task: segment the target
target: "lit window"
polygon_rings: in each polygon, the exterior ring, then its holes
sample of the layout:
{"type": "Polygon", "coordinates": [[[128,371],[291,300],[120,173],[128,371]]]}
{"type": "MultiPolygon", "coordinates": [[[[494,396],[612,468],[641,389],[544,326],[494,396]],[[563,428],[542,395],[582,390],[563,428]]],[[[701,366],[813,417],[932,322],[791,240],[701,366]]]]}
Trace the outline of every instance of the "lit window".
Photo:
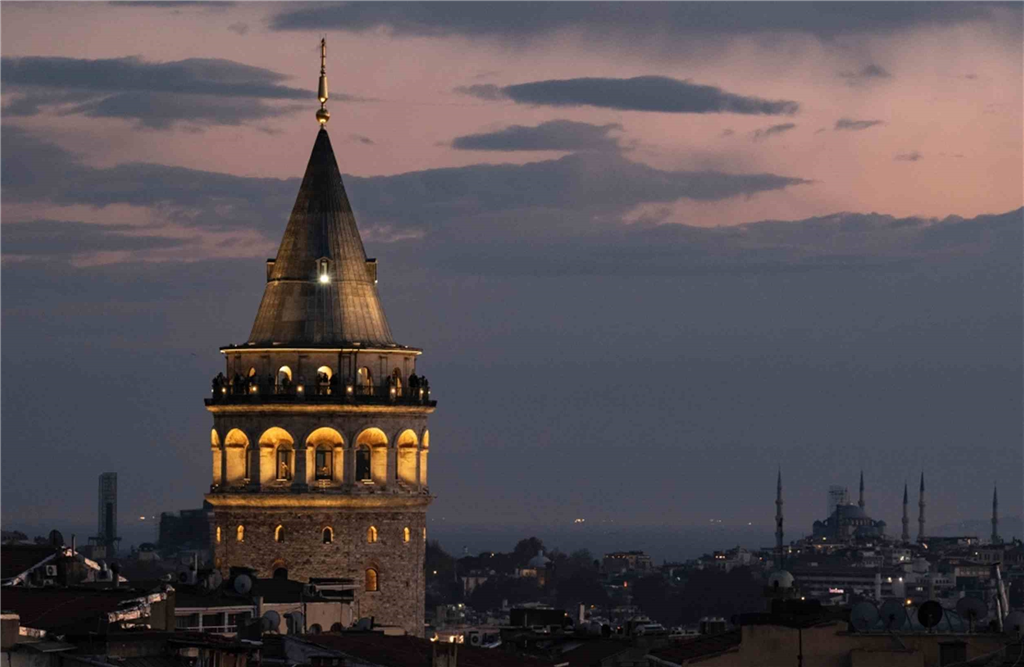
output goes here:
{"type": "Polygon", "coordinates": [[[374,526],[370,526],[367,531],[367,543],[376,543],[378,539],[378,534],[377,530],[374,526]]]}
{"type": "Polygon", "coordinates": [[[217,543],[221,543],[222,534],[221,533],[221,527],[218,526],[216,529],[216,541],[217,543]]]}
{"type": "Polygon", "coordinates": [[[274,535],[275,542],[284,542],[285,533],[283,525],[279,525],[275,528],[274,535]]]}
{"type": "Polygon", "coordinates": [[[411,532],[409,527],[405,527],[404,529],[403,527],[403,542],[407,543],[410,541],[411,537],[411,532]]]}
{"type": "Polygon", "coordinates": [[[290,466],[289,467],[291,451],[289,450],[279,449],[277,455],[278,480],[289,480],[292,478],[290,466]]]}
{"type": "Polygon", "coordinates": [[[378,572],[373,568],[369,568],[366,570],[365,583],[365,590],[371,592],[379,591],[378,572]]]}
{"type": "Polygon", "coordinates": [[[330,527],[325,527],[322,532],[322,539],[324,544],[329,544],[333,542],[333,529],[330,527]]]}
{"type": "Polygon", "coordinates": [[[236,532],[236,542],[244,542],[244,525],[238,525],[236,532]]]}
{"type": "Polygon", "coordinates": [[[331,480],[333,473],[333,468],[332,464],[333,452],[329,449],[317,449],[315,456],[315,480],[331,480]]]}
{"type": "Polygon", "coordinates": [[[424,543],[425,542],[427,541],[427,530],[425,526],[422,530],[422,535],[424,543]]]}

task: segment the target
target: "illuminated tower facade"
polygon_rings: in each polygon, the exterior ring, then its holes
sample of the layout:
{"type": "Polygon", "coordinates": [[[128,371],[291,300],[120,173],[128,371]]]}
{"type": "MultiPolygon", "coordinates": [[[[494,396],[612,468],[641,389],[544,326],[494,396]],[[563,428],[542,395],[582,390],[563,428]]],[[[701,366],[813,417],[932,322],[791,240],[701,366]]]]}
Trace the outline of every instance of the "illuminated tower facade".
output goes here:
{"type": "Polygon", "coordinates": [[[304,581],[312,577],[343,577],[355,580],[354,615],[423,635],[426,510],[432,499],[427,489],[428,417],[436,408],[426,381],[415,373],[421,350],[395,343],[378,296],[376,261],[366,257],[327,131],[325,49],[322,42],[318,120],[320,128],[276,258],[267,261],[265,290],[247,343],[222,347],[226,368],[214,380],[207,408],[213,416],[211,491],[206,497],[214,509],[215,565],[225,572],[233,565],[255,568],[259,577],[283,576],[304,581]]]}

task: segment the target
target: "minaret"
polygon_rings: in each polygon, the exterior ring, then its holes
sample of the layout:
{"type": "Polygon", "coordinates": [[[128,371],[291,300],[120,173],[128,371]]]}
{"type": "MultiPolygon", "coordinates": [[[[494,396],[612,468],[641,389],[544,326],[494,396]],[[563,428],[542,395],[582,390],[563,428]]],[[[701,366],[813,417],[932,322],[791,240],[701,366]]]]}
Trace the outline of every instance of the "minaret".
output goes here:
{"type": "Polygon", "coordinates": [[[1001,544],[1002,540],[998,533],[998,504],[997,487],[994,487],[993,493],[992,510],[992,516],[991,520],[992,526],[992,531],[991,540],[992,544],[1001,544]]]}
{"type": "Polygon", "coordinates": [[[304,582],[312,578],[350,578],[354,583],[353,608],[359,617],[375,617],[378,624],[402,627],[412,636],[424,635],[426,513],[432,498],[427,488],[428,416],[436,410],[426,379],[416,374],[421,349],[395,343],[377,292],[377,261],[367,258],[326,128],[327,113],[326,47],[322,40],[317,120],[320,127],[276,257],[267,261],[265,290],[247,342],[222,347],[226,369],[214,379],[206,407],[212,415],[212,483],[206,499],[213,507],[214,565],[227,577],[232,566],[252,568],[258,578],[281,577],[304,582]]]}
{"type": "Polygon", "coordinates": [[[777,483],[776,516],[776,542],[777,560],[776,569],[782,569],[783,552],[783,503],[782,494],[781,467],[778,473],[777,483]]]}
{"type": "Polygon", "coordinates": [[[917,538],[917,542],[920,543],[925,540],[925,491],[924,476],[922,471],[920,480],[919,497],[919,517],[918,521],[919,525],[919,530],[917,538]]]}
{"type": "Polygon", "coordinates": [[[902,528],[901,541],[904,543],[910,543],[909,528],[908,503],[908,486],[906,482],[905,483],[903,502],[902,528]]]}
{"type": "Polygon", "coordinates": [[[864,493],[864,480],[863,471],[860,472],[859,495],[859,499],[858,506],[863,510],[865,506],[864,493]]]}

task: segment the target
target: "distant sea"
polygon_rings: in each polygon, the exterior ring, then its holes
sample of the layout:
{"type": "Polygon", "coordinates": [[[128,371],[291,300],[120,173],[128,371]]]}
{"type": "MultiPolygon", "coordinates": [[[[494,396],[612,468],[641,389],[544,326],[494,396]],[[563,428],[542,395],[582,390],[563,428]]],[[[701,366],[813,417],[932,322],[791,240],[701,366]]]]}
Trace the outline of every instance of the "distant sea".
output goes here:
{"type": "MultiPolygon", "coordinates": [[[[527,526],[456,525],[436,519],[428,519],[428,538],[438,540],[446,551],[457,557],[491,551],[511,551],[519,540],[530,537],[540,538],[548,550],[557,549],[567,553],[580,549],[587,549],[597,558],[610,551],[641,550],[650,555],[656,563],[682,561],[715,551],[741,546],[751,550],[775,545],[773,532],[753,528],[716,525],[688,527],[627,526],[612,524],[533,527],[527,526]]],[[[120,525],[122,553],[127,553],[132,545],[157,541],[157,521],[147,520],[120,525]]],[[[975,535],[986,540],[990,533],[990,524],[983,519],[936,526],[935,533],[939,535],[975,535]]],[[[1008,517],[1000,521],[1000,533],[1005,540],[1024,535],[1021,517],[1008,517]]],[[[95,533],[96,525],[82,526],[57,526],[68,544],[72,534],[77,534],[79,544],[88,544],[87,536],[95,533]]],[[[21,530],[31,538],[37,535],[46,535],[55,527],[5,522],[3,530],[21,530]]],[[[803,533],[787,533],[787,541],[799,538],[803,533]]]]}

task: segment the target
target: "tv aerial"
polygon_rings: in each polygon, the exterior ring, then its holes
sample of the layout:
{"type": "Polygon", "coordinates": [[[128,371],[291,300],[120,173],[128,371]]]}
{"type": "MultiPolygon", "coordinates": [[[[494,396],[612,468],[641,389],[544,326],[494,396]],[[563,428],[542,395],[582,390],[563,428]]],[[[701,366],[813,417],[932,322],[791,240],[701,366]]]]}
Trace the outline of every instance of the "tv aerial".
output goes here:
{"type": "Polygon", "coordinates": [[[970,632],[974,632],[975,623],[984,620],[988,613],[988,607],[983,601],[977,598],[969,597],[965,597],[958,600],[956,607],[956,611],[960,616],[968,621],[970,632]]]}
{"type": "Polygon", "coordinates": [[[878,609],[870,602],[864,601],[855,605],[851,610],[850,621],[851,625],[859,632],[864,632],[873,628],[878,622],[880,618],[878,609]]]}
{"type": "Polygon", "coordinates": [[[938,625],[942,620],[944,615],[944,611],[941,605],[936,601],[932,600],[928,600],[921,605],[917,611],[917,617],[922,626],[930,630],[938,625]]]}
{"type": "Polygon", "coordinates": [[[894,631],[902,629],[907,624],[907,614],[904,606],[901,600],[889,600],[882,605],[879,612],[884,628],[889,631],[894,631]]]}

